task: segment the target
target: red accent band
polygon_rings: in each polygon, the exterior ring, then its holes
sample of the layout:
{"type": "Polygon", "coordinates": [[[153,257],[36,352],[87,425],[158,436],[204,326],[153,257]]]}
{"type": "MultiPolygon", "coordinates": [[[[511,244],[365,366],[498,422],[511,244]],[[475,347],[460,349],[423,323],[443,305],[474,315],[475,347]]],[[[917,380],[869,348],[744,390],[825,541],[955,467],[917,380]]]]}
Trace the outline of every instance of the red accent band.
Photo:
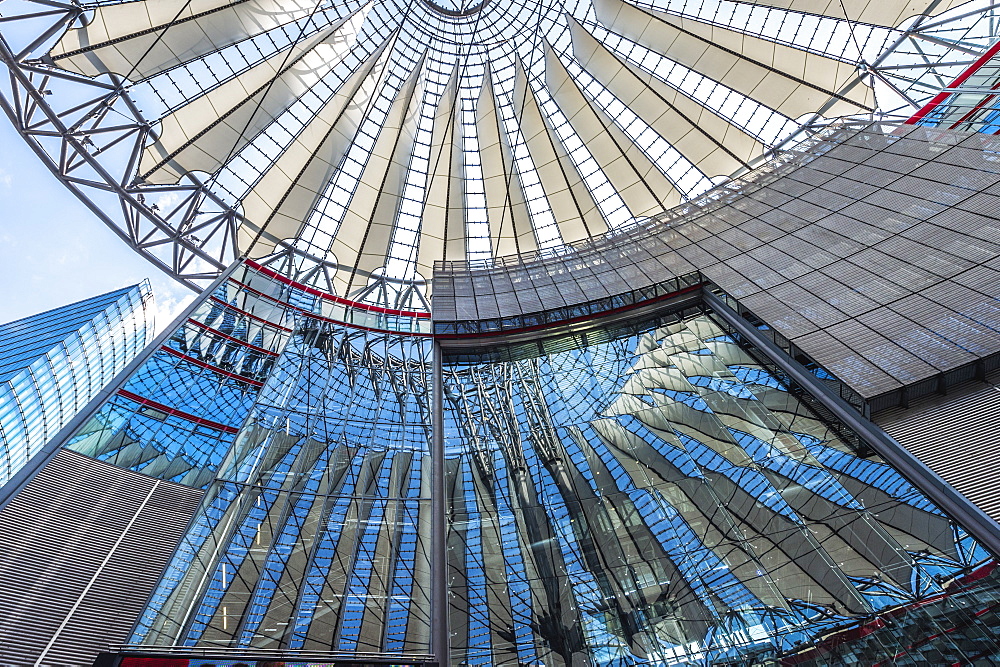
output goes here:
{"type": "Polygon", "coordinates": [[[379,333],[388,333],[402,335],[424,337],[432,337],[434,334],[427,332],[416,332],[398,331],[369,327],[362,325],[340,321],[310,312],[251,287],[233,278],[228,279],[242,289],[312,318],[318,320],[342,325],[347,327],[352,328],[379,333]]]}
{"type": "Polygon", "coordinates": [[[224,370],[216,366],[185,354],[179,351],[165,345],[160,348],[172,355],[185,360],[197,366],[208,369],[214,372],[257,387],[263,386],[263,382],[251,379],[241,375],[224,370]]]}
{"type": "MultiPolygon", "coordinates": [[[[955,580],[946,586],[946,592],[937,594],[916,602],[900,606],[884,613],[878,617],[859,626],[838,631],[822,639],[815,645],[803,653],[784,658],[780,661],[783,667],[790,666],[813,660],[839,646],[862,638],[880,629],[885,626],[884,618],[893,618],[905,615],[912,611],[945,599],[951,595],[989,575],[998,567],[997,561],[992,561],[970,573],[955,580]]],[[[951,633],[965,625],[961,623],[953,627],[918,639],[888,661],[876,663],[872,667],[888,667],[894,661],[914,648],[943,634],[951,633]]],[[[975,612],[974,615],[979,616],[997,608],[1000,604],[994,604],[975,612]]]]}
{"type": "Polygon", "coordinates": [[[251,260],[244,260],[246,265],[261,273],[284,283],[295,287],[305,292],[333,302],[371,312],[383,314],[421,318],[425,319],[430,318],[430,313],[415,311],[398,310],[380,307],[353,301],[327,293],[292,280],[251,260]]]}
{"type": "Polygon", "coordinates": [[[121,388],[117,393],[123,397],[143,405],[165,413],[169,415],[179,417],[187,421],[223,432],[230,434],[234,434],[238,432],[237,428],[216,422],[204,419],[148,399],[144,398],[121,388]]]}

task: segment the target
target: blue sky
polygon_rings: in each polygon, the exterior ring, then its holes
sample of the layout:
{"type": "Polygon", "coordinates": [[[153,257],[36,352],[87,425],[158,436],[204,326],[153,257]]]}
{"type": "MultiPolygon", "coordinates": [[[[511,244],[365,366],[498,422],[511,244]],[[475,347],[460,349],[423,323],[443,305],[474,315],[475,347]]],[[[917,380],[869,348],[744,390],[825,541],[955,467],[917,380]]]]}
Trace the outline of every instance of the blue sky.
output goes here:
{"type": "Polygon", "coordinates": [[[6,117],[0,114],[0,286],[0,324],[138,282],[150,278],[156,300],[156,328],[161,330],[192,296],[191,291],[172,280],[129,248],[47,170],[12,127],[6,117]]]}

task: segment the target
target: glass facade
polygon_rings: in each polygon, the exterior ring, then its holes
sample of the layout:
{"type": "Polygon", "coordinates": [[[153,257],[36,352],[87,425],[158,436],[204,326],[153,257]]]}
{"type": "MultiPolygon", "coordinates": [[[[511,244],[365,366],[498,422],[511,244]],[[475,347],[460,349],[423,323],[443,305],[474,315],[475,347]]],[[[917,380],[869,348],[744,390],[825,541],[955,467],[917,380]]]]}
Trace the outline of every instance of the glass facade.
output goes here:
{"type": "Polygon", "coordinates": [[[149,351],[142,366],[67,444],[70,449],[138,472],[200,488],[206,487],[212,480],[239,427],[243,423],[290,332],[285,323],[290,316],[284,303],[271,300],[235,275],[203,298],[195,310],[174,326],[174,331],[160,347],[149,351]]]}
{"type": "Polygon", "coordinates": [[[152,334],[152,294],[147,282],[108,293],[0,326],[0,486],[7,482],[119,372],[142,351],[152,334]]]}
{"type": "Polygon", "coordinates": [[[839,425],[825,422],[802,401],[787,379],[767,368],[759,351],[741,344],[712,313],[696,312],[545,341],[445,357],[449,511],[448,552],[453,665],[719,665],[972,664],[998,655],[997,581],[992,557],[871,450],[859,451],[839,425]]]}
{"type": "MultiPolygon", "coordinates": [[[[430,436],[429,390],[431,339],[425,332],[401,333],[372,327],[380,323],[419,329],[427,326],[406,316],[388,316],[356,309],[302,285],[291,285],[253,264],[239,270],[209,298],[216,305],[228,290],[231,312],[238,310],[280,331],[268,349],[281,351],[270,358],[262,386],[246,392],[226,423],[243,426],[210,451],[197,449],[183,431],[159,440],[187,443],[186,457],[208,481],[205,501],[138,626],[133,640],[144,643],[416,654],[429,654],[429,536],[430,520],[428,444],[430,436]]],[[[177,384],[199,391],[176,366],[149,387],[177,384]]],[[[137,386],[149,381],[153,368],[134,377],[137,386]]]]}
{"type": "MultiPolygon", "coordinates": [[[[802,382],[844,379],[858,400],[907,401],[910,389],[940,391],[996,362],[994,191],[1000,192],[992,138],[941,134],[939,126],[994,132],[998,4],[947,0],[812,3],[801,0],[278,1],[22,0],[4,4],[0,105],[50,169],[140,252],[203,294],[65,444],[92,465],[203,496],[181,541],[135,623],[127,648],[153,657],[312,658],[378,663],[524,666],[966,664],[999,661],[996,558],[940,507],[945,506],[992,546],[1000,535],[946,490],[925,495],[900,473],[918,464],[855,433],[869,427],[832,396],[810,396],[802,382]],[[768,359],[710,292],[709,280],[740,301],[738,311],[816,373],[808,377],[768,359]],[[932,129],[883,125],[907,118],[932,129]]],[[[53,411],[107,374],[61,386],[36,380],[42,369],[9,384],[53,411]]],[[[29,427],[49,417],[24,408],[20,396],[5,410],[29,427]]],[[[24,444],[7,464],[9,475],[33,450],[24,444]]]]}
{"type": "Polygon", "coordinates": [[[838,664],[896,659],[895,664],[968,664],[1000,653],[996,643],[998,583],[992,555],[852,433],[814,412],[799,389],[706,309],[694,309],[506,346],[436,350],[424,317],[357,306],[247,262],[217,287],[72,443],[72,448],[156,476],[204,486],[204,500],[129,641],[141,651],[173,646],[232,651],[322,651],[326,655],[421,661],[435,654],[432,638],[445,614],[433,611],[434,559],[446,558],[450,662],[455,665],[663,665],[838,664]],[[435,474],[444,476],[446,535],[434,546],[432,496],[435,474]],[[434,425],[440,418],[445,458],[434,459],[434,425]],[[434,402],[434,365],[443,378],[440,402],[434,402]]]}

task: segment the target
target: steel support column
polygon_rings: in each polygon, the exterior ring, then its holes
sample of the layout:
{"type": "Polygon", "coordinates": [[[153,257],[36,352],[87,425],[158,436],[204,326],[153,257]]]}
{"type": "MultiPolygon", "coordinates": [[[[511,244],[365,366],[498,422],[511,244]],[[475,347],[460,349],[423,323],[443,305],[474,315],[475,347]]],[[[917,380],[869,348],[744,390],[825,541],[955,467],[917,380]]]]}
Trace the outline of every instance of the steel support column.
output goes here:
{"type": "Polygon", "coordinates": [[[442,351],[440,343],[435,339],[432,349],[432,435],[431,450],[432,476],[431,492],[432,496],[431,577],[431,648],[439,667],[446,667],[450,661],[450,645],[447,569],[447,506],[446,499],[444,426],[443,422],[444,404],[442,351]]]}

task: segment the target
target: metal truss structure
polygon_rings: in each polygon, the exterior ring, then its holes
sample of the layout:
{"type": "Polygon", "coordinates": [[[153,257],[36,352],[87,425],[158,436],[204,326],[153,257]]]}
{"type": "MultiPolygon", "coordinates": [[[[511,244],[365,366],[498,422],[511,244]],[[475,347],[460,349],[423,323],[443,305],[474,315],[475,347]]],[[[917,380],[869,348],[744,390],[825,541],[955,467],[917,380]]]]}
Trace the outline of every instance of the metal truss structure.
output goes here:
{"type": "MultiPolygon", "coordinates": [[[[90,78],[59,68],[47,54],[66,29],[87,21],[89,12],[103,3],[58,2],[51,0],[0,0],[0,59],[7,71],[0,85],[0,106],[26,142],[57,178],[128,245],[178,281],[195,290],[202,289],[241,254],[236,237],[241,228],[257,230],[236,205],[220,197],[198,173],[186,173],[173,185],[149,184],[139,177],[141,151],[156,138],[157,124],[146,117],[128,79],[112,74],[90,78]]],[[[921,15],[899,29],[895,43],[871,63],[860,62],[855,86],[869,84],[880,94],[878,115],[902,119],[912,114],[972,63],[990,46],[1000,15],[1000,3],[967,3],[936,17],[921,15]]],[[[396,307],[425,308],[422,281],[402,283],[376,273],[348,298],[396,307]]],[[[329,263],[285,242],[278,242],[275,254],[261,260],[263,264],[282,265],[294,279],[307,283],[317,279],[329,289],[329,263]]],[[[797,139],[827,121],[818,115],[802,124],[797,139]]]]}

